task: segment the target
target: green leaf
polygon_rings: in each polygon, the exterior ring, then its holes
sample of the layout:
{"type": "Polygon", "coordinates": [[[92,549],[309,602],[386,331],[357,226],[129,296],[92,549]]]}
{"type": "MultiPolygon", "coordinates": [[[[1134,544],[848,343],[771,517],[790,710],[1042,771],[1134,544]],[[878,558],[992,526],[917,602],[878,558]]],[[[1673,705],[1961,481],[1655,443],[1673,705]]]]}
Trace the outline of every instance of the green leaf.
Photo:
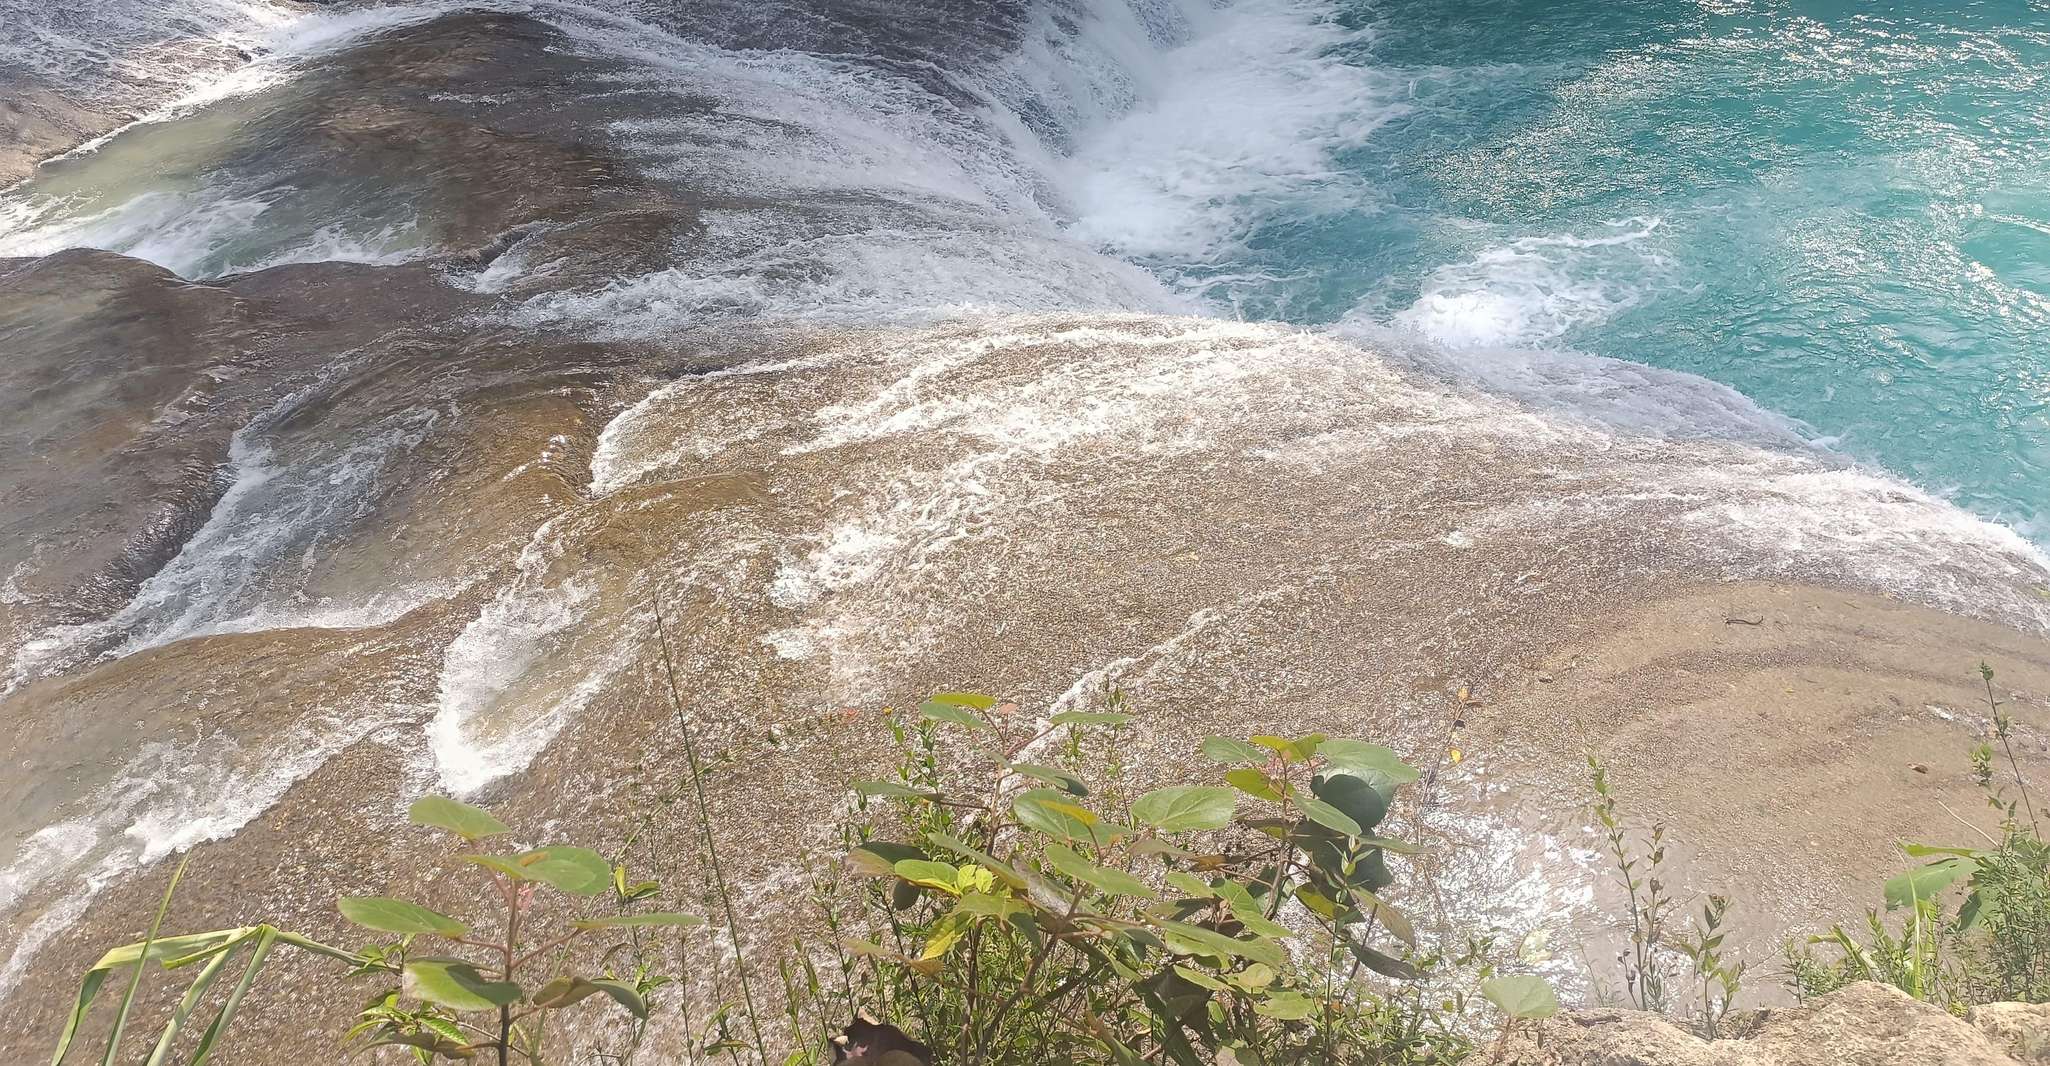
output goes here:
{"type": "Polygon", "coordinates": [[[645,1001],[633,987],[618,981],[598,979],[594,980],[565,975],[550,980],[535,993],[533,1001],[536,1006],[551,1009],[568,1007],[593,995],[604,994],[637,1018],[646,1019],[648,1011],[645,1001]]]}
{"type": "Polygon", "coordinates": [[[553,978],[536,991],[532,1000],[536,1006],[549,1009],[557,1009],[569,1006],[601,991],[597,985],[580,977],[564,975],[553,978]]]}
{"type": "Polygon", "coordinates": [[[1343,813],[1357,825],[1361,832],[1346,834],[1357,836],[1376,826],[1385,818],[1389,808],[1389,797],[1368,780],[1344,774],[1314,777],[1310,788],[1316,797],[1343,813]]]}
{"type": "Polygon", "coordinates": [[[1402,911],[1381,899],[1372,892],[1358,889],[1351,889],[1356,904],[1363,914],[1368,914],[1378,919],[1385,928],[1412,950],[1416,948],[1417,938],[1413,925],[1402,911]]]}
{"type": "Polygon", "coordinates": [[[242,1000],[279,939],[278,931],[265,925],[258,935],[250,960],[237,984],[219,1010],[196,1046],[188,1066],[205,1066],[220,1036],[232,1022],[242,1000]]]}
{"type": "Polygon", "coordinates": [[[1225,780],[1240,791],[1255,798],[1272,802],[1281,802],[1282,795],[1265,773],[1255,768],[1247,767],[1232,770],[1225,775],[1225,780]]]}
{"type": "Polygon", "coordinates": [[[1239,940],[1212,929],[1182,922],[1155,918],[1152,923],[1167,937],[1170,947],[1182,954],[1203,954],[1242,958],[1263,963],[1278,969],[1284,966],[1284,955],[1279,945],[1265,939],[1239,940]]]}
{"type": "Polygon", "coordinates": [[[1973,859],[1953,856],[1920,866],[1886,881],[1884,889],[1885,904],[1889,910],[1909,905],[1916,899],[1926,900],[1933,899],[1960,878],[1974,873],[1979,866],[1973,859]]]}
{"type": "Polygon", "coordinates": [[[1133,818],[1164,831],[1174,832],[1178,831],[1220,829],[1229,825],[1237,799],[1230,789],[1212,786],[1171,786],[1149,792],[1137,798],[1132,807],[1133,818]]]}
{"type": "Polygon", "coordinates": [[[918,798],[933,798],[940,794],[927,790],[915,789],[901,782],[881,780],[863,780],[854,782],[851,787],[855,792],[869,797],[918,798]]]}
{"type": "MultiPolygon", "coordinates": [[[[138,963],[113,1021],[101,1066],[112,1066],[117,1060],[122,1038],[147,966],[138,963]]],[[[174,893],[192,856],[189,851],[173,872],[145,937],[138,949],[137,956],[138,960],[149,958],[174,893]]],[[[56,1059],[61,1061],[65,1051],[60,1047],[56,1059]]]]}
{"type": "Polygon", "coordinates": [[[963,939],[974,922],[975,915],[971,912],[957,907],[934,922],[929,928],[927,941],[919,957],[921,961],[941,958],[963,939]]]}
{"type": "Polygon", "coordinates": [[[482,1011],[510,1005],[521,1000],[522,992],[518,985],[509,982],[489,980],[470,963],[459,959],[426,958],[407,961],[404,968],[403,985],[405,993],[422,1001],[460,1011],[482,1011]]]}
{"type": "Polygon", "coordinates": [[[1027,888],[1027,880],[1021,873],[988,853],[975,848],[953,836],[942,832],[927,833],[927,839],[936,846],[977,863],[1015,891],[1027,888]]]}
{"type": "Polygon", "coordinates": [[[1243,901],[1233,900],[1228,908],[1246,931],[1255,935],[1276,939],[1285,939],[1295,935],[1294,930],[1266,918],[1259,908],[1249,898],[1243,901]]]}
{"type": "Polygon", "coordinates": [[[1013,799],[1013,811],[1020,824],[1044,834],[1068,841],[1092,841],[1097,838],[1093,828],[1099,821],[1096,815],[1085,808],[1068,802],[1066,793],[1044,788],[1024,791],[1013,799]]]}
{"type": "Polygon", "coordinates": [[[1009,765],[1010,772],[1053,786],[1078,797],[1087,796],[1089,791],[1085,783],[1073,774],[1055,768],[1037,764],[1019,763],[1009,765]]]}
{"type": "Polygon", "coordinates": [[[1983,853],[1979,850],[1967,847],[1945,847],[1901,842],[1900,846],[1904,853],[1911,857],[1954,856],[1972,858],[1976,859],[1983,853]]]}
{"type": "Polygon", "coordinates": [[[894,864],[894,872],[899,878],[916,885],[932,888],[952,894],[959,894],[957,869],[949,864],[920,859],[905,859],[894,864]]]}
{"type": "Polygon", "coordinates": [[[596,985],[617,1004],[639,1019],[646,1020],[648,1013],[648,1007],[644,1000],[634,987],[616,980],[599,979],[591,982],[596,985]]]}
{"type": "Polygon", "coordinates": [[[847,868],[857,876],[876,877],[894,876],[895,863],[907,859],[926,859],[926,853],[915,846],[889,841],[872,841],[850,849],[846,861],[847,868]]]}
{"type": "Polygon", "coordinates": [[[468,930],[467,925],[450,917],[406,901],[381,897],[345,897],[338,898],[337,906],[343,917],[357,925],[377,931],[404,935],[431,934],[451,938],[462,937],[468,930]]]}
{"type": "Polygon", "coordinates": [[[1025,905],[1011,898],[980,891],[969,891],[962,894],[958,907],[964,912],[982,917],[1004,918],[1027,909],[1025,905]]]}
{"type": "Polygon", "coordinates": [[[1181,871],[1171,871],[1164,876],[1167,884],[1188,896],[1195,898],[1214,898],[1216,893],[1207,882],[1191,874],[1181,871]]]}
{"type": "Polygon", "coordinates": [[[1254,1004],[1254,1010],[1261,1015],[1281,1020],[1299,1020],[1308,1017],[1319,1009],[1317,1001],[1302,993],[1290,990],[1277,990],[1264,999],[1254,1004]]]}
{"type": "Polygon", "coordinates": [[[1152,889],[1126,872],[1093,864],[1072,850],[1060,844],[1047,844],[1044,850],[1049,864],[1057,871],[1075,880],[1083,882],[1108,895],[1152,899],[1159,898],[1152,889]]]}
{"type": "Polygon", "coordinates": [[[1549,983],[1540,977],[1524,975],[1513,975],[1493,978],[1482,983],[1481,989],[1485,997],[1511,1017],[1518,1019],[1534,1019],[1551,1017],[1558,1012],[1559,1005],[1556,995],[1549,983]]]}
{"type": "Polygon", "coordinates": [[[516,879],[537,881],[571,894],[590,895],[602,893],[611,887],[611,867],[604,858],[591,849],[569,846],[553,846],[532,850],[513,857],[478,855],[463,855],[464,860],[508,875],[516,879]]]}
{"type": "Polygon", "coordinates": [[[996,705],[997,699],[984,694],[971,692],[943,692],[931,696],[930,702],[971,709],[978,711],[987,711],[996,705]]]}
{"type": "Polygon", "coordinates": [[[1211,736],[1202,741],[1201,750],[1206,757],[1215,762],[1227,765],[1265,762],[1267,756],[1261,749],[1244,741],[1218,736],[1211,736]]]}
{"type": "Polygon", "coordinates": [[[1383,746],[1354,740],[1329,739],[1318,745],[1317,754],[1327,759],[1327,772],[1341,772],[1358,776],[1378,778],[1392,785],[1410,784],[1420,780],[1421,772],[1401,759],[1393,750],[1383,746]]]}
{"type": "MultiPolygon", "coordinates": [[[[146,955],[149,960],[161,962],[168,968],[174,963],[186,962],[210,954],[259,931],[262,926],[252,926],[157,938],[148,941],[146,955]]],[[[145,955],[145,942],[138,942],[108,950],[93,966],[93,970],[110,970],[133,964],[145,955]]]]}
{"type": "Polygon", "coordinates": [[[452,799],[439,796],[427,796],[415,801],[409,809],[409,817],[413,824],[443,829],[456,834],[469,842],[509,832],[508,828],[486,810],[452,799]]]}
{"type": "Polygon", "coordinates": [[[1358,837],[1363,829],[1354,819],[1333,805],[1311,796],[1302,795],[1299,791],[1291,791],[1288,795],[1288,800],[1313,821],[1348,837],[1358,837]]]}
{"type": "Polygon", "coordinates": [[[1423,976],[1422,972],[1411,963],[1347,939],[1347,946],[1355,957],[1368,968],[1385,976],[1403,980],[1416,980],[1423,976]]]}
{"type": "Polygon", "coordinates": [[[1096,712],[1068,711],[1053,715],[1050,720],[1053,725],[1099,725],[1120,726],[1128,724],[1135,720],[1135,715],[1116,712],[1096,712]]]}
{"type": "Polygon", "coordinates": [[[990,724],[978,715],[962,707],[951,704],[931,701],[920,704],[919,710],[927,719],[981,729],[992,728],[990,724]]]}
{"type": "Polygon", "coordinates": [[[579,920],[573,923],[578,929],[591,929],[664,926],[669,927],[694,927],[705,923],[703,918],[692,914],[677,912],[644,912],[579,920]]]}

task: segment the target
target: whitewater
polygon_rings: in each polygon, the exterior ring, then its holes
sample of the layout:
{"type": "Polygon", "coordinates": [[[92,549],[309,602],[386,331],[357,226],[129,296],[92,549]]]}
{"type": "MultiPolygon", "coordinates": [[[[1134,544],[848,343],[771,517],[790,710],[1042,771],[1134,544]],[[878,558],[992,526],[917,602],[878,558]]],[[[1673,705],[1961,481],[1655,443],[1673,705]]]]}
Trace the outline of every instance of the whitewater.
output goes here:
{"type": "MultiPolygon", "coordinates": [[[[1697,586],[1809,582],[2037,636],[2049,631],[2050,293],[2041,273],[2050,17],[2024,3],[1943,20],[1886,4],[1852,14],[1784,4],[1553,5],[1512,14],[1395,0],[1048,0],[1042,4],[537,2],[0,4],[0,84],[78,134],[0,195],[0,331],[27,353],[0,380],[22,403],[0,439],[10,513],[0,554],[0,704],[25,739],[0,828],[0,997],[65,969],[168,855],[214,846],[291,880],[267,905],[320,914],[328,850],[359,870],[403,865],[387,829],[407,797],[436,789],[551,821],[606,818],[606,783],[660,763],[674,739],[644,705],[648,596],[674,596],[689,628],[680,659],[705,688],[695,719],[746,751],[769,725],[823,745],[805,760],[759,753],[734,786],[770,793],[733,831],[801,824],[787,855],[756,855],[765,911],[823,840],[818,803],[849,756],[822,711],[968,678],[1061,708],[1114,681],[1173,708],[1261,706],[1264,689],[1383,693],[1361,720],[1419,751],[1443,739],[1422,691],[1530,669],[1550,631],[1697,586]]],[[[1490,808],[1463,824],[1486,843],[1456,875],[1503,892],[1502,921],[1586,908],[1578,889],[1531,878],[1517,819],[1490,808]]],[[[1207,730],[1176,720],[1146,740],[1164,750],[1207,730]]]]}

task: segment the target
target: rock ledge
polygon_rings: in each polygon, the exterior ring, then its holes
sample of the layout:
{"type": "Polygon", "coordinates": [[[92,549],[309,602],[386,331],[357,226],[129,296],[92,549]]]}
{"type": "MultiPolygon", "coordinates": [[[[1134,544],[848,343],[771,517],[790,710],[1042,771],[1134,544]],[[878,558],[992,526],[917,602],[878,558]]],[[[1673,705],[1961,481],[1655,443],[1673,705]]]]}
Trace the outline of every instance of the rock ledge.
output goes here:
{"type": "Polygon", "coordinates": [[[2050,1004],[2003,1003],[1977,1007],[1962,1019],[1890,987],[1868,982],[1853,985],[1801,1007],[1749,1012],[1733,1019],[1733,1035],[1707,1042],[1657,1016],[1637,1011],[1606,1009],[1574,1010],[1546,1022],[1539,1032],[1520,1032],[1469,1057],[1466,1066],[1884,1066],[1911,1062],[1921,1066],[2050,1066],[2050,1004]]]}

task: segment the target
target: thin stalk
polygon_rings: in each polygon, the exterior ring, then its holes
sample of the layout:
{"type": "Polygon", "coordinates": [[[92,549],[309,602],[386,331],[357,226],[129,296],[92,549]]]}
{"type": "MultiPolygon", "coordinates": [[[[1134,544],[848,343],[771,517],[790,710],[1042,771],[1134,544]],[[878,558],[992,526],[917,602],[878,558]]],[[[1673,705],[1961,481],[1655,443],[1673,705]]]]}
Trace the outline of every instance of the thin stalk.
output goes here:
{"type": "Polygon", "coordinates": [[[189,851],[171,876],[135,963],[135,970],[116,1016],[102,1066],[111,1066],[116,1061],[128,1019],[150,958],[150,947],[154,944],[176,888],[191,858],[189,851]]]}
{"type": "Polygon", "coordinates": [[[1982,667],[1982,677],[1986,690],[1989,706],[1999,727],[1996,731],[2010,763],[2011,771],[2015,778],[2030,820],[2031,827],[2039,829],[2027,782],[2020,770],[2010,739],[2011,730],[2002,720],[1992,686],[1992,673],[1990,669],[1982,667]]]}
{"type": "Polygon", "coordinates": [[[652,600],[669,697],[681,731],[689,770],[717,890],[728,926],[729,938],[735,953],[742,993],[758,1054],[764,1064],[769,1062],[754,1003],[746,958],[739,938],[738,925],[711,827],[708,801],[705,795],[701,772],[688,720],[682,704],[658,589],[652,600]]]}

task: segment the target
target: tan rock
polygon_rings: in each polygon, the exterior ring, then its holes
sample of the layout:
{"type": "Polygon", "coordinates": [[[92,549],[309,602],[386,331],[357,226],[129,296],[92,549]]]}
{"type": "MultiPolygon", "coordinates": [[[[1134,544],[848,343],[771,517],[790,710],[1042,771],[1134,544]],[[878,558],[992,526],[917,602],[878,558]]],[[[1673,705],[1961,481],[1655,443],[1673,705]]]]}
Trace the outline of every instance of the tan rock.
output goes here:
{"type": "Polygon", "coordinates": [[[1996,1003],[1974,1007],[1967,1015],[1968,1020],[2017,1061],[2027,1064],[2050,1064],[2050,1004],[1996,1003]]]}
{"type": "Polygon", "coordinates": [[[1883,985],[1868,982],[1853,985],[1800,1008],[1756,1012],[1744,1019],[1744,1035],[1706,1042],[1661,1018],[1641,1012],[1606,1009],[1570,1011],[1535,1031],[1520,1031],[1469,1058],[1467,1066],[1884,1066],[1911,1061],[1919,1066],[2004,1066],[2050,1062],[2044,1055],[2050,1035],[2050,1007],[2006,1003],[1977,1008],[1969,1021],[1883,985]]]}

